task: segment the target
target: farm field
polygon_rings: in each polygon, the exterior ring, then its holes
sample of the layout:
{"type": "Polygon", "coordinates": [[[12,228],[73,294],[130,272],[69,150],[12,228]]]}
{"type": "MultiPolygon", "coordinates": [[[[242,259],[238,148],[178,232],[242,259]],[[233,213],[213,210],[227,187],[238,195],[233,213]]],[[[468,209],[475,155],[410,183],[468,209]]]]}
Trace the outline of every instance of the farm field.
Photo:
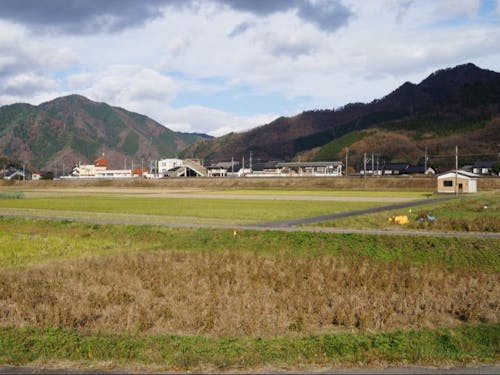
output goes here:
{"type": "MultiPolygon", "coordinates": [[[[300,369],[319,367],[409,365],[433,366],[499,363],[500,238],[416,237],[240,229],[238,225],[340,212],[387,204],[379,199],[388,195],[379,191],[348,194],[306,190],[268,193],[272,196],[326,197],[331,200],[256,199],[266,191],[231,190],[239,199],[223,199],[225,192],[201,191],[216,197],[209,199],[194,198],[200,191],[183,193],[187,198],[166,197],[168,193],[121,190],[103,193],[92,189],[60,192],[30,190],[16,196],[16,189],[4,189],[0,197],[0,364],[155,371],[240,371],[263,368],[300,369]],[[228,228],[178,228],[154,225],[160,217],[178,222],[236,225],[228,228]],[[86,219],[105,217],[127,223],[118,225],[79,222],[78,217],[86,219]],[[54,215],[53,220],[27,219],[35,212],[54,215]],[[56,220],[63,212],[76,215],[75,220],[56,220]],[[20,218],[2,217],[1,212],[19,212],[20,218]],[[343,201],[343,197],[373,198],[368,201],[343,201]],[[132,225],[141,218],[150,218],[142,225],[132,225]]],[[[468,211],[481,215],[478,204],[487,205],[488,215],[498,221],[498,195],[492,194],[427,206],[439,219],[445,215],[463,217],[468,211]]],[[[408,200],[425,199],[426,194],[409,192],[391,195],[408,200]]]]}
{"type": "Polygon", "coordinates": [[[187,199],[182,198],[161,198],[130,196],[107,196],[95,195],[89,196],[81,195],[75,196],[68,195],[60,197],[56,196],[37,198],[28,196],[21,199],[0,199],[0,208],[15,209],[30,209],[43,211],[47,210],[84,212],[91,213],[144,215],[161,215],[175,217],[192,218],[196,223],[196,219],[223,219],[230,223],[233,219],[240,223],[257,223],[263,221],[270,221],[320,215],[335,212],[341,212],[381,205],[381,202],[319,201],[300,200],[290,201],[286,200],[246,199],[212,199],[195,198],[196,195],[187,199]]]}

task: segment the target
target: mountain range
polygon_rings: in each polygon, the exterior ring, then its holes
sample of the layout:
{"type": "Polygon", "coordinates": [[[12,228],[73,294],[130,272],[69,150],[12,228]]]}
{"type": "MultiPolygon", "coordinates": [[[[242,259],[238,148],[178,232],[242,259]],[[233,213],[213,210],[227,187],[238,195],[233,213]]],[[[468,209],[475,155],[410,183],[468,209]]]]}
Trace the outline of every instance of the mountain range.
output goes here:
{"type": "Polygon", "coordinates": [[[359,165],[364,153],[373,154],[385,162],[406,162],[417,163],[424,155],[425,148],[434,156],[433,163],[437,165],[448,165],[451,161],[450,150],[458,145],[464,155],[471,158],[497,156],[500,142],[500,73],[482,69],[470,63],[435,72],[418,84],[407,82],[386,96],[368,103],[350,103],[339,109],[307,111],[293,117],[281,117],[268,124],[240,133],[231,133],[215,139],[198,142],[187,149],[185,153],[214,161],[229,160],[233,157],[241,159],[242,155],[248,157],[252,153],[254,160],[333,160],[343,159],[348,147],[350,159],[359,165]]]}
{"type": "Polygon", "coordinates": [[[452,152],[458,144],[462,163],[476,159],[497,159],[500,142],[500,73],[483,69],[469,63],[435,72],[418,84],[407,82],[384,97],[368,103],[351,103],[336,109],[306,111],[293,117],[280,117],[268,124],[240,133],[232,133],[213,139],[203,134],[175,132],[145,116],[103,103],[97,103],[78,95],[65,96],[40,105],[16,104],[0,107],[0,156],[12,160],[23,161],[36,168],[46,168],[64,163],[69,166],[77,161],[90,162],[104,153],[114,168],[121,168],[125,160],[151,160],[178,155],[204,159],[205,163],[247,158],[252,154],[255,161],[280,160],[343,160],[348,149],[350,165],[359,165],[365,153],[376,156],[381,162],[405,162],[416,163],[422,160],[426,149],[432,165],[447,166],[453,162],[452,152]]]}
{"type": "Polygon", "coordinates": [[[138,161],[144,160],[146,166],[149,161],[173,156],[198,140],[210,137],[202,134],[183,133],[173,131],[145,116],[103,103],[94,102],[80,95],[69,95],[35,106],[28,104],[13,104],[0,107],[0,154],[6,159],[25,163],[33,169],[52,169],[54,165],[71,167],[76,162],[89,163],[104,154],[108,160],[108,165],[121,169],[128,158],[129,167],[132,160],[138,161]]]}

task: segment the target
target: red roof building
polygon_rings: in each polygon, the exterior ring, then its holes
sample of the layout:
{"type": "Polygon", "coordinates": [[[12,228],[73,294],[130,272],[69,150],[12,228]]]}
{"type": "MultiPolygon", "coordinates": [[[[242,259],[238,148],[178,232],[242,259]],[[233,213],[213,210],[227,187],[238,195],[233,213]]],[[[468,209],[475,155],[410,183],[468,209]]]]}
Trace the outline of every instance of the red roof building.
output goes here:
{"type": "Polygon", "coordinates": [[[105,157],[102,157],[95,160],[95,166],[98,167],[107,167],[107,161],[105,157]]]}

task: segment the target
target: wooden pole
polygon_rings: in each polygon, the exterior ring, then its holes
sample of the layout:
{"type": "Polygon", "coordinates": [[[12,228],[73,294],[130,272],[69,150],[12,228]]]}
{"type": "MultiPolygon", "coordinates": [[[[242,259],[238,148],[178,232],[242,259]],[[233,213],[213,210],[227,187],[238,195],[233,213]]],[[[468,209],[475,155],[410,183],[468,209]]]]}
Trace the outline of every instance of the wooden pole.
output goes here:
{"type": "Polygon", "coordinates": [[[347,146],[346,149],[346,158],[345,173],[346,178],[348,174],[348,152],[349,150],[347,146]]]}
{"type": "Polygon", "coordinates": [[[458,186],[458,147],[456,144],[455,151],[455,194],[457,197],[459,193],[458,186]]]}

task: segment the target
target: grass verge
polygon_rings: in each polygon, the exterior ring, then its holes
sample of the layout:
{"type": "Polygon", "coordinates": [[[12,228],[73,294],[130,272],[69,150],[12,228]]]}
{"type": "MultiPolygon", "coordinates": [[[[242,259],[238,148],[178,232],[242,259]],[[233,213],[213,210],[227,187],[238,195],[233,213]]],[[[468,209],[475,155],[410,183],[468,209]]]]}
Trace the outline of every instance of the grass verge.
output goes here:
{"type": "Polygon", "coordinates": [[[359,229],[383,229],[406,228],[419,230],[452,231],[500,232],[500,195],[496,194],[484,194],[476,196],[463,196],[455,200],[414,207],[410,209],[402,209],[370,214],[361,215],[333,221],[327,221],[314,225],[318,226],[359,229]],[[409,220],[409,224],[404,226],[394,226],[387,222],[390,216],[406,215],[409,220]],[[434,221],[425,220],[421,222],[416,220],[420,217],[426,217],[429,213],[437,219],[434,221]]]}
{"type": "Polygon", "coordinates": [[[0,363],[21,365],[38,364],[55,364],[61,361],[70,362],[77,366],[101,366],[104,360],[106,367],[139,367],[160,370],[172,370],[243,369],[271,366],[294,368],[313,366],[334,366],[427,365],[440,365],[482,363],[494,363],[499,360],[500,338],[500,324],[490,325],[464,326],[431,330],[414,330],[372,334],[352,334],[348,333],[297,338],[254,339],[236,338],[215,339],[200,337],[164,336],[118,334],[114,335],[101,333],[89,334],[55,328],[38,329],[32,328],[0,327],[0,363]]]}

